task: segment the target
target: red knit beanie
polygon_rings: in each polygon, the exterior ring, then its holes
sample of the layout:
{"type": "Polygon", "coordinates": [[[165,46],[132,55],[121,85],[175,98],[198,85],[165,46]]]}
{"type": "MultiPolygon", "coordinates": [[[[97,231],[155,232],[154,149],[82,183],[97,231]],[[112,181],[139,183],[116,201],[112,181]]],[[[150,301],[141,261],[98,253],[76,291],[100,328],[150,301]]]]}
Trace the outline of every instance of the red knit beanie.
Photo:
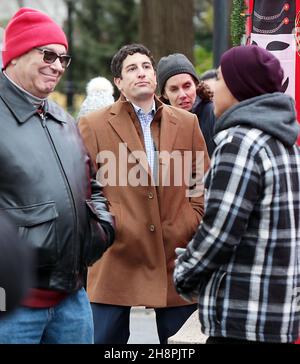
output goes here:
{"type": "Polygon", "coordinates": [[[37,10],[29,8],[21,8],[12,18],[5,29],[2,54],[3,64],[4,70],[11,60],[24,54],[36,47],[37,47],[49,44],[61,44],[68,48],[68,44],[66,36],[60,26],[56,23],[46,14],[37,10]]]}
{"type": "Polygon", "coordinates": [[[281,92],[284,73],[279,61],[272,53],[260,47],[253,45],[248,46],[239,46],[231,48],[222,55],[220,64],[221,66],[221,70],[225,83],[232,94],[239,102],[253,97],[268,93],[281,92]]]}

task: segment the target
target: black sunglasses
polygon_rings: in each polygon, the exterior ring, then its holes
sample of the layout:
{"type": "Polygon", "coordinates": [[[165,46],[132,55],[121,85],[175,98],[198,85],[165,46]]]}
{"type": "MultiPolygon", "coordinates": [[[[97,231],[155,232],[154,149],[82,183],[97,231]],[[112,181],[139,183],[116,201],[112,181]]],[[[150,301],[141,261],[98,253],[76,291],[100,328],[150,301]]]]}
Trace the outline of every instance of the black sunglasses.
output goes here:
{"type": "Polygon", "coordinates": [[[69,55],[60,55],[56,53],[56,52],[41,48],[35,48],[42,53],[43,53],[43,61],[48,64],[51,64],[55,62],[58,57],[59,59],[61,64],[63,68],[67,68],[70,64],[71,60],[71,56],[69,55]]]}

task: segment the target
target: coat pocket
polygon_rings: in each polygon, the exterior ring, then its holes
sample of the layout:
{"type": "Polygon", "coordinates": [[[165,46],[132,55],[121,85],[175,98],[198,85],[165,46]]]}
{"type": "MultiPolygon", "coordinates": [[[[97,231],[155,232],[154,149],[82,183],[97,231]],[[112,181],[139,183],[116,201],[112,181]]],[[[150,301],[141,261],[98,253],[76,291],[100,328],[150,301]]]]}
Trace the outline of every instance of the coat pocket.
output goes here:
{"type": "Polygon", "coordinates": [[[58,213],[56,209],[55,202],[49,202],[41,204],[30,205],[14,208],[9,208],[5,210],[15,222],[19,228],[19,236],[32,246],[35,252],[37,268],[52,266],[57,262],[59,252],[58,251],[58,246],[56,226],[56,220],[58,216],[58,213]]]}
{"type": "Polygon", "coordinates": [[[99,259],[100,259],[103,254],[108,247],[108,243],[106,234],[104,230],[101,225],[99,217],[95,208],[91,200],[86,200],[86,202],[88,213],[88,230],[85,241],[83,249],[83,264],[87,266],[91,266],[99,259]]]}

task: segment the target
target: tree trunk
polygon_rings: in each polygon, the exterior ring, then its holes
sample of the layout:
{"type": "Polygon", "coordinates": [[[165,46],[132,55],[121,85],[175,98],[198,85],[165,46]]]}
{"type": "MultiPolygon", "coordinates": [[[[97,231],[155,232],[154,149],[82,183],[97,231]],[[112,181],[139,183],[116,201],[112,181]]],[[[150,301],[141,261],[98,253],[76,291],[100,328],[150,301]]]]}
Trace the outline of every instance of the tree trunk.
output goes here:
{"type": "Polygon", "coordinates": [[[194,32],[193,20],[194,12],[194,0],[141,0],[140,9],[140,22],[139,26],[140,32],[140,42],[149,48],[157,62],[163,56],[176,52],[183,53],[193,62],[194,32]]]}

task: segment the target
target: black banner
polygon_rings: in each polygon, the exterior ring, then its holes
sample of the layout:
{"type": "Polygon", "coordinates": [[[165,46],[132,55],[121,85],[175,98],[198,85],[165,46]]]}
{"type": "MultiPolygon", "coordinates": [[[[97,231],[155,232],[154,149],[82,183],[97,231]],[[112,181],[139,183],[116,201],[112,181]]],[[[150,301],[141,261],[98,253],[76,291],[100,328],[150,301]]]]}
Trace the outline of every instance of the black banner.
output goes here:
{"type": "Polygon", "coordinates": [[[289,34],[293,33],[294,27],[296,10],[295,4],[295,0],[255,0],[252,18],[253,22],[252,21],[253,26],[252,33],[265,34],[289,34]]]}

